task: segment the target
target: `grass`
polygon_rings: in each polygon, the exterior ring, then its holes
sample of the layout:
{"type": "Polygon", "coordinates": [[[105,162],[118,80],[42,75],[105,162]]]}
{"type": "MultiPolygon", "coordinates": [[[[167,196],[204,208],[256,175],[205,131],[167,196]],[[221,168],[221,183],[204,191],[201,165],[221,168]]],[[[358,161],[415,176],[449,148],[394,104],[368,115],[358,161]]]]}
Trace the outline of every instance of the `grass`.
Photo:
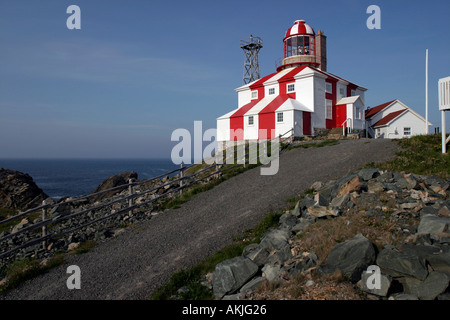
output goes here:
{"type": "Polygon", "coordinates": [[[0,287],[0,294],[17,287],[22,283],[37,276],[46,272],[51,269],[64,263],[64,253],[59,253],[45,261],[45,263],[36,259],[32,259],[26,258],[27,259],[18,260],[5,267],[0,271],[0,275],[4,276],[6,280],[0,287]]]}
{"type": "Polygon", "coordinates": [[[400,227],[399,220],[387,216],[383,217],[375,216],[367,216],[357,213],[347,213],[341,216],[331,219],[321,220],[306,227],[302,232],[298,234],[295,240],[305,252],[315,252],[319,259],[319,264],[323,262],[336,244],[343,242],[361,233],[378,247],[379,251],[385,243],[394,245],[399,243],[407,236],[397,232],[400,227]]]}
{"type": "Polygon", "coordinates": [[[320,142],[316,143],[312,142],[312,143],[299,144],[295,144],[288,147],[287,150],[290,150],[300,148],[318,148],[322,147],[335,145],[339,144],[339,141],[335,139],[330,139],[320,142]]]}
{"type": "Polygon", "coordinates": [[[176,272],[165,285],[156,290],[152,297],[153,300],[163,300],[170,299],[175,295],[177,299],[190,300],[204,300],[213,298],[210,290],[201,284],[206,274],[213,271],[216,265],[226,260],[242,255],[243,249],[248,245],[252,243],[258,243],[266,231],[270,228],[278,225],[279,219],[282,214],[281,212],[273,212],[266,216],[255,228],[245,230],[241,236],[234,238],[234,243],[218,251],[211,257],[206,259],[197,265],[189,269],[176,272]],[[178,289],[183,287],[187,287],[186,292],[177,293],[178,289]]]}
{"type": "Polygon", "coordinates": [[[441,147],[441,135],[437,134],[433,134],[431,135],[424,135],[414,136],[410,138],[401,139],[396,141],[402,148],[392,160],[382,163],[369,163],[364,167],[379,167],[377,168],[397,171],[404,171],[422,175],[436,175],[442,178],[450,178],[450,156],[447,154],[442,154],[441,147]]]}

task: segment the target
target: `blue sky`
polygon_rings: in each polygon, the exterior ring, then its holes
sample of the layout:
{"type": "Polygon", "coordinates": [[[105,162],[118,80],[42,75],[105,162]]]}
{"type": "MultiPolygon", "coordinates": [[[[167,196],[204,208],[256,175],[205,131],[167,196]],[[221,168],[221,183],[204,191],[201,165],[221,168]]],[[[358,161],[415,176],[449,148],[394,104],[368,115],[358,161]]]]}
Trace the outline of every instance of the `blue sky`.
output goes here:
{"type": "Polygon", "coordinates": [[[296,19],[304,19],[316,30],[323,30],[327,37],[328,71],[367,88],[366,106],[373,106],[398,98],[423,116],[425,112],[425,50],[429,49],[430,120],[434,126],[442,126],[437,104],[437,79],[450,76],[450,22],[448,15],[450,4],[449,0],[407,1],[324,0],[320,1],[241,1],[77,0],[42,0],[36,1],[0,0],[0,158],[169,158],[171,149],[176,143],[170,141],[172,131],[183,127],[193,132],[194,120],[203,120],[203,130],[216,127],[216,118],[236,108],[238,94],[233,90],[242,85],[244,55],[239,45],[241,39],[248,39],[251,34],[261,37],[264,43],[260,54],[261,76],[275,72],[275,61],[283,56],[283,36],[296,19]],[[70,30],[66,28],[67,8],[71,3],[81,7],[81,30],[70,30]],[[381,30],[370,30],[366,27],[367,7],[376,3],[381,9],[381,30]]]}

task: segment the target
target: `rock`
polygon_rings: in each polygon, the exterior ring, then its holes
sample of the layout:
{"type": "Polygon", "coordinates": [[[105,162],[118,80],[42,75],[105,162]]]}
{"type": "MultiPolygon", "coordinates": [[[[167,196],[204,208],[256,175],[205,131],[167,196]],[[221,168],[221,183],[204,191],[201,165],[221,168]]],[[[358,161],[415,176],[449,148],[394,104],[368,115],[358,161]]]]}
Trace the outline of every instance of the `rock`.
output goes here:
{"type": "Polygon", "coordinates": [[[25,218],[21,220],[21,222],[16,225],[12,228],[11,233],[15,233],[22,229],[23,228],[31,223],[28,218],[25,218]]]}
{"type": "Polygon", "coordinates": [[[30,175],[17,171],[0,168],[0,208],[16,209],[25,210],[42,205],[42,201],[47,199],[53,201],[45,192],[37,186],[30,175]]]}
{"type": "Polygon", "coordinates": [[[269,252],[266,247],[263,247],[258,244],[251,244],[244,249],[243,255],[251,260],[259,267],[263,266],[266,262],[269,255],[269,252]],[[253,248],[248,248],[251,246],[253,248]]]}
{"type": "MultiPolygon", "coordinates": [[[[130,179],[136,180],[138,176],[136,172],[125,172],[107,178],[93,191],[89,194],[100,192],[112,188],[122,185],[128,184],[130,179]]],[[[90,198],[93,202],[112,197],[114,195],[121,192],[127,188],[125,187],[122,189],[118,189],[98,195],[94,196],[90,198]]]]}
{"type": "Polygon", "coordinates": [[[297,220],[296,216],[288,212],[287,212],[280,217],[279,222],[282,228],[290,229],[297,224],[297,220]]]}
{"type": "Polygon", "coordinates": [[[389,275],[393,277],[402,277],[407,276],[414,277],[421,280],[425,279],[428,273],[428,272],[425,266],[425,260],[409,252],[403,252],[399,250],[392,246],[386,246],[378,255],[376,262],[376,264],[380,267],[382,272],[389,275]]]}
{"type": "Polygon", "coordinates": [[[362,179],[365,181],[368,181],[373,179],[379,176],[380,174],[381,173],[377,170],[379,169],[372,168],[368,168],[366,169],[362,169],[357,172],[357,175],[362,179]]]}
{"type": "Polygon", "coordinates": [[[270,231],[263,236],[261,240],[260,245],[261,247],[266,249],[270,252],[277,249],[282,248],[287,242],[289,238],[289,233],[287,230],[283,229],[276,229],[271,231],[270,231]]]}
{"type": "Polygon", "coordinates": [[[71,251],[75,250],[79,248],[80,244],[79,242],[74,242],[76,243],[70,243],[68,246],[67,251],[71,251]]]}
{"type": "Polygon", "coordinates": [[[282,265],[288,260],[292,258],[292,256],[291,249],[289,244],[286,244],[281,248],[277,250],[271,255],[268,258],[266,263],[282,265]]]}
{"type": "Polygon", "coordinates": [[[306,287],[309,287],[314,285],[316,283],[312,280],[308,280],[305,284],[306,287]]]}
{"type": "Polygon", "coordinates": [[[428,233],[433,237],[438,237],[440,233],[444,232],[449,229],[448,228],[450,223],[450,218],[444,217],[440,217],[428,214],[421,217],[419,226],[418,227],[418,233],[428,233]]]}
{"type": "Polygon", "coordinates": [[[303,210],[305,210],[307,207],[312,206],[315,204],[314,196],[310,195],[312,194],[308,194],[296,203],[296,208],[299,214],[292,213],[296,215],[297,216],[299,216],[303,210]]]}
{"type": "Polygon", "coordinates": [[[321,189],[323,187],[323,183],[319,181],[314,182],[311,186],[310,189],[317,191],[321,189]]]}
{"type": "Polygon", "coordinates": [[[401,293],[400,294],[396,294],[389,297],[389,300],[418,300],[417,296],[411,294],[407,294],[401,293]]]}
{"type": "Polygon", "coordinates": [[[368,183],[368,192],[371,193],[376,193],[384,191],[385,187],[381,182],[374,180],[370,180],[368,183]]]}
{"type": "Polygon", "coordinates": [[[415,278],[409,277],[405,277],[400,280],[403,286],[405,294],[411,294],[416,296],[422,300],[433,300],[447,289],[449,281],[447,276],[443,273],[431,271],[426,278],[422,281],[415,278]]]}
{"type": "Polygon", "coordinates": [[[363,269],[364,271],[370,265],[375,264],[376,254],[374,245],[365,237],[361,234],[359,234],[354,237],[342,243],[336,244],[326,259],[326,266],[321,269],[327,273],[332,273],[336,270],[340,270],[344,276],[354,282],[360,280],[363,269]]]}
{"type": "Polygon", "coordinates": [[[350,198],[349,194],[348,194],[341,195],[343,196],[333,198],[333,199],[330,204],[331,207],[335,208],[339,208],[343,206],[348,202],[350,198]]]}
{"type": "Polygon", "coordinates": [[[255,278],[251,280],[247,283],[240,289],[240,293],[245,293],[251,290],[252,291],[256,290],[259,286],[263,284],[266,280],[264,277],[255,277],[255,278]]]}
{"type": "Polygon", "coordinates": [[[216,266],[212,276],[213,293],[216,299],[221,299],[225,295],[231,294],[235,292],[239,289],[258,272],[258,266],[248,258],[240,256],[232,259],[226,260],[216,266]]]}
{"type": "Polygon", "coordinates": [[[360,191],[362,186],[360,182],[360,178],[357,176],[355,176],[343,184],[339,189],[336,195],[336,197],[339,197],[345,194],[348,194],[355,191],[357,192],[360,191]]]}
{"type": "Polygon", "coordinates": [[[310,216],[318,218],[326,217],[331,216],[335,217],[339,215],[339,211],[335,209],[323,206],[310,206],[312,207],[308,207],[307,212],[310,216]]]}
{"type": "Polygon", "coordinates": [[[278,279],[281,271],[281,266],[278,264],[267,264],[262,268],[263,276],[263,277],[269,281],[274,281],[278,279]]]}
{"type": "Polygon", "coordinates": [[[319,192],[314,195],[314,205],[317,206],[327,206],[329,203],[328,198],[322,195],[323,194],[319,192]]]}

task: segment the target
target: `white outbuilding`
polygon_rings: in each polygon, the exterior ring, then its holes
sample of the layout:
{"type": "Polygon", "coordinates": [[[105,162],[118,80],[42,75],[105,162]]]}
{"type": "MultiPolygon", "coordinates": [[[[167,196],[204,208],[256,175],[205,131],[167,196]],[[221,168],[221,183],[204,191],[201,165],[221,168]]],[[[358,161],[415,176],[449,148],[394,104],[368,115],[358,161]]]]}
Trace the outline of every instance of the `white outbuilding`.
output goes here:
{"type": "Polygon", "coordinates": [[[367,122],[368,132],[369,137],[378,138],[388,138],[390,139],[405,138],[417,135],[425,134],[426,121],[423,117],[399,100],[396,99],[377,106],[372,108],[368,108],[365,112],[365,118],[367,122]]]}

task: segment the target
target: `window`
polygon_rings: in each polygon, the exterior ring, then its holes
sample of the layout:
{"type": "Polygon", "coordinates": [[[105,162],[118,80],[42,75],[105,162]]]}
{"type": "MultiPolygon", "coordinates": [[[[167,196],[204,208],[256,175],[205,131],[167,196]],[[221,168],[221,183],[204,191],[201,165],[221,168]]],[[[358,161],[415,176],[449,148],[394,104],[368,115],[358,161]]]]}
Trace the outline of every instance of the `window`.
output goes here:
{"type": "Polygon", "coordinates": [[[283,113],[281,112],[279,113],[277,113],[277,122],[283,122],[283,113]]]}
{"type": "Polygon", "coordinates": [[[258,97],[258,91],[252,91],[251,94],[251,99],[257,99],[258,97]]]}
{"type": "Polygon", "coordinates": [[[356,107],[355,114],[355,119],[361,119],[361,113],[362,115],[361,111],[361,108],[356,107]]]}
{"type": "Polygon", "coordinates": [[[341,98],[345,97],[345,89],[344,88],[340,88],[340,96],[341,98]]]}
{"type": "Polygon", "coordinates": [[[315,56],[314,41],[314,36],[303,35],[301,36],[294,36],[289,38],[284,41],[284,50],[285,58],[287,57],[299,55],[308,55],[315,56]]]}
{"type": "Polygon", "coordinates": [[[332,100],[328,100],[327,98],[326,103],[326,119],[332,119],[332,100]]]}
{"type": "Polygon", "coordinates": [[[269,88],[269,90],[268,94],[271,95],[275,94],[275,88],[269,88]]]}
{"type": "Polygon", "coordinates": [[[326,83],[326,93],[332,93],[332,84],[330,83],[326,83]]]}
{"type": "Polygon", "coordinates": [[[356,90],[351,90],[351,96],[355,96],[356,94],[356,90]]]}
{"type": "Polygon", "coordinates": [[[403,131],[404,136],[410,136],[411,134],[411,128],[409,127],[404,127],[404,133],[403,131]]]}
{"type": "Polygon", "coordinates": [[[294,92],[295,90],[295,84],[288,84],[287,87],[287,92],[294,92]]]}
{"type": "Polygon", "coordinates": [[[249,116],[248,119],[248,125],[251,126],[254,124],[254,117],[253,116],[249,116]]]}

